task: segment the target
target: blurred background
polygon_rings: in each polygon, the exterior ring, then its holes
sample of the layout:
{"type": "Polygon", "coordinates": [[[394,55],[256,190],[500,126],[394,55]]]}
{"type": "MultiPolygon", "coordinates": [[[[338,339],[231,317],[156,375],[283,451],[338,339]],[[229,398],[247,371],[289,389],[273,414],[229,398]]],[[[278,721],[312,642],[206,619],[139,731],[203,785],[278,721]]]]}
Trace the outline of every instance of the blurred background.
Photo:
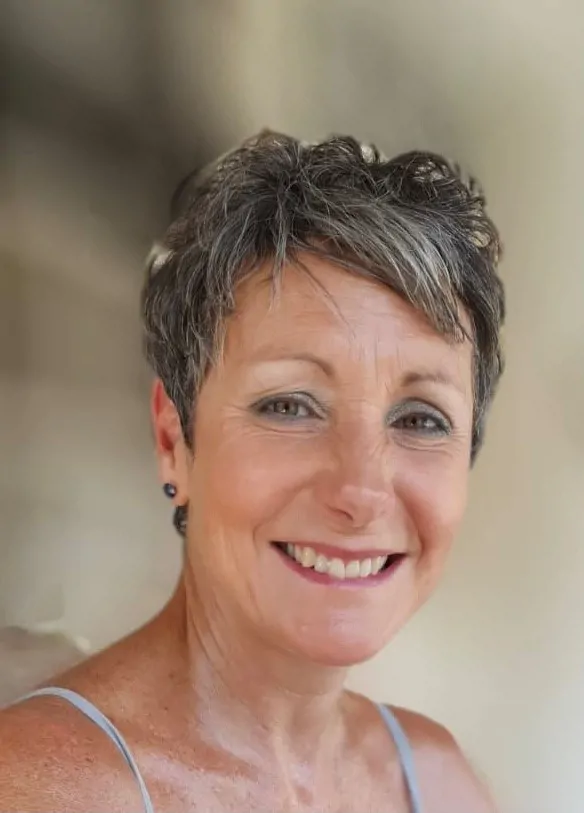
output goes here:
{"type": "Polygon", "coordinates": [[[149,375],[141,358],[137,299],[149,245],[165,226],[169,194],[181,176],[265,125],[311,139],[342,131],[376,142],[387,154],[422,146],[451,155],[481,179],[507,247],[503,271],[508,291],[507,372],[492,414],[486,446],[475,468],[467,522],[440,591],[386,652],[356,673],[353,684],[376,698],[417,708],[449,725],[497,794],[504,813],[581,812],[581,743],[584,733],[584,643],[578,632],[584,612],[584,387],[583,262],[584,6],[575,0],[395,0],[172,0],[1,0],[0,5],[1,136],[0,175],[0,696],[9,697],[57,666],[109,643],[147,619],[170,596],[181,554],[155,474],[148,415],[149,375]]]}

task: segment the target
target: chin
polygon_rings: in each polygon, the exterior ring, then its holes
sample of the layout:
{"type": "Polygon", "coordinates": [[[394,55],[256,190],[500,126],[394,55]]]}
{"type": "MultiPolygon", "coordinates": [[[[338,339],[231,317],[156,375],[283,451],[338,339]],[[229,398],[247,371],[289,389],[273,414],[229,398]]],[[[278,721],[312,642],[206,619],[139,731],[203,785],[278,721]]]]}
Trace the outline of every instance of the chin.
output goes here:
{"type": "Polygon", "coordinates": [[[306,636],[305,638],[291,642],[290,649],[306,660],[328,667],[348,668],[365,662],[376,656],[385,646],[390,638],[371,637],[353,630],[353,634],[346,630],[329,630],[328,634],[306,636]]]}

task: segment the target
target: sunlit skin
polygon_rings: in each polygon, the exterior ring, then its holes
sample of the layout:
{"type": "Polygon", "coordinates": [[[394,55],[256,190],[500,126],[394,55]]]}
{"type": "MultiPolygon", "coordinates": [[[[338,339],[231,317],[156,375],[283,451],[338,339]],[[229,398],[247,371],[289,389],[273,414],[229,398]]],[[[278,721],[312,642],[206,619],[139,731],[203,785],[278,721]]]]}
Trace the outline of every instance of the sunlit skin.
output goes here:
{"type": "MultiPolygon", "coordinates": [[[[350,665],[377,653],[428,595],[436,583],[465,508],[473,411],[470,344],[452,344],[440,337],[398,297],[371,284],[315,263],[316,281],[298,271],[287,271],[279,300],[270,308],[270,288],[256,279],[242,291],[240,313],[229,325],[223,360],[210,375],[198,400],[193,459],[181,461],[179,477],[172,460],[162,456],[162,474],[179,485],[178,502],[188,501],[190,514],[189,541],[191,577],[203,608],[212,600],[211,591],[221,596],[222,615],[194,620],[198,628],[204,622],[215,639],[261,638],[263,646],[293,659],[331,665],[350,665]],[[365,552],[407,554],[391,579],[376,586],[348,590],[339,585],[315,586],[283,564],[271,541],[322,543],[363,558],[365,552]]],[[[155,406],[157,427],[164,412],[161,393],[155,406]]]]}
{"type": "MultiPolygon", "coordinates": [[[[185,570],[174,597],[156,620],[58,681],[89,697],[121,728],[136,756],[157,810],[203,810],[410,811],[394,746],[373,704],[343,689],[347,668],[378,653],[434,590],[466,507],[473,408],[471,345],[438,335],[421,315],[391,291],[314,258],[303,258],[311,274],[290,265],[275,299],[264,268],[240,288],[235,315],[228,321],[222,353],[197,396],[192,448],[184,442],[176,410],[158,381],[153,388],[152,411],[161,480],[176,485],[175,504],[189,504],[185,570]],[[273,543],[303,544],[346,561],[377,555],[400,554],[392,566],[374,577],[337,581],[325,576],[314,578],[273,543]]],[[[67,803],[51,809],[83,810],[106,802],[110,811],[137,808],[134,782],[106,739],[73,710],[43,698],[2,714],[0,739],[35,762],[23,732],[47,723],[62,766],[56,769],[39,758],[47,787],[57,777],[67,803]],[[75,769],[71,768],[72,735],[76,744],[75,769]]],[[[493,809],[453,740],[442,728],[417,714],[396,710],[412,742],[428,813],[481,813],[493,809]]]]}

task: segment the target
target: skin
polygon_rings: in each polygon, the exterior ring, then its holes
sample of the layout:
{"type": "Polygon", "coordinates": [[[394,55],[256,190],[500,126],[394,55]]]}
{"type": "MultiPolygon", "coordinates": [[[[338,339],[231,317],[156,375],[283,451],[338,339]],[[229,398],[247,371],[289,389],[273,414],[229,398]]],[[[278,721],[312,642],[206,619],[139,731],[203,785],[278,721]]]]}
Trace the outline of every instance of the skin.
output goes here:
{"type": "MultiPolygon", "coordinates": [[[[72,688],[92,700],[122,730],[142,772],[157,811],[411,811],[395,747],[372,702],[343,688],[348,668],[378,653],[431,593],[440,576],[466,505],[472,421],[472,355],[469,343],[453,343],[436,333],[417,312],[389,290],[309,257],[303,259],[311,274],[290,267],[275,301],[261,272],[240,289],[236,314],[228,322],[221,361],[210,372],[197,399],[194,453],[184,444],[176,411],[159,382],[153,387],[152,410],[161,480],[177,485],[176,504],[189,503],[187,552],[183,575],[171,601],[154,621],[52,683],[72,688]],[[274,546],[274,541],[322,545],[346,558],[372,552],[403,554],[398,567],[376,581],[314,583],[274,546]]],[[[108,739],[78,712],[59,700],[42,697],[0,713],[0,811],[138,810],[141,802],[134,779],[108,739]]],[[[394,709],[413,746],[426,813],[485,813],[495,808],[450,734],[435,722],[406,710],[394,709]]]]}

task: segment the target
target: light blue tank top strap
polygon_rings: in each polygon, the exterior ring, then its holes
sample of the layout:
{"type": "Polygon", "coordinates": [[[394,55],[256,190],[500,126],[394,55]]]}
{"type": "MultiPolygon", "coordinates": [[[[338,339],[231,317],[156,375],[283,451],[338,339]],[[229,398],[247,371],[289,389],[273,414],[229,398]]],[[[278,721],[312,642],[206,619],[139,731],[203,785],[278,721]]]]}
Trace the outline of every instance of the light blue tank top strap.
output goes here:
{"type": "MultiPolygon", "coordinates": [[[[136,763],[122,735],[109,719],[85,698],[73,691],[58,687],[46,687],[32,692],[20,698],[17,702],[21,702],[35,697],[50,696],[61,698],[75,707],[103,731],[106,736],[111,740],[120,752],[137,782],[142,796],[144,813],[154,813],[154,808],[145,783],[136,763]]],[[[415,769],[413,754],[410,744],[404,731],[394,714],[389,708],[381,704],[377,704],[377,708],[389,731],[395,743],[399,757],[411,803],[411,813],[422,813],[421,797],[415,769]]]]}
{"type": "Polygon", "coordinates": [[[397,749],[407,789],[409,794],[411,806],[411,813],[422,813],[422,805],[420,789],[417,777],[413,753],[410,743],[402,727],[393,712],[386,706],[381,704],[376,705],[393,739],[397,749]]]}
{"type": "Polygon", "coordinates": [[[144,813],[154,813],[154,808],[145,783],[134,759],[122,735],[109,719],[90,702],[75,692],[67,689],[56,687],[48,687],[36,690],[18,699],[18,703],[35,697],[50,696],[61,698],[75,707],[101,729],[114,744],[123,757],[138,784],[143,800],[144,813]]]}

